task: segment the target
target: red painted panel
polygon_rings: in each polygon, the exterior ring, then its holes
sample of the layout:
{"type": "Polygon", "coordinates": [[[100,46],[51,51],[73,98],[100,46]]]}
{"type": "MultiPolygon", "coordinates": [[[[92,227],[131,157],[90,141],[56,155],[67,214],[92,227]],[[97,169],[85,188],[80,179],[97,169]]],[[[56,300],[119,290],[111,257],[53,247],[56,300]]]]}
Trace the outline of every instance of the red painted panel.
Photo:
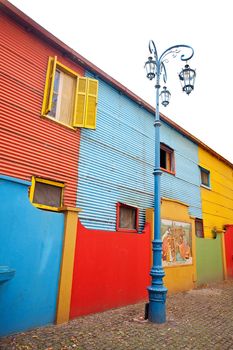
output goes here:
{"type": "Polygon", "coordinates": [[[0,173],[25,180],[31,180],[32,175],[39,176],[63,182],[65,183],[64,204],[70,206],[76,206],[77,183],[78,173],[78,160],[80,137],[80,129],[74,130],[62,126],[57,123],[41,117],[41,111],[47,66],[49,56],[58,56],[58,60],[81,75],[84,75],[84,69],[62,56],[62,53],[57,50],[31,32],[16,23],[1,12],[0,17],[0,67],[1,77],[0,92],[1,96],[0,141],[1,162],[0,173]]]}
{"type": "Polygon", "coordinates": [[[229,277],[233,278],[233,225],[228,225],[227,228],[224,238],[225,238],[225,245],[226,263],[227,273],[228,277],[229,277]]]}
{"type": "Polygon", "coordinates": [[[73,277],[70,318],[91,313],[98,312],[112,308],[135,303],[147,298],[147,287],[150,283],[150,278],[149,274],[150,268],[150,231],[148,223],[145,227],[144,233],[140,234],[94,230],[88,230],[79,221],[78,226],[73,277]]]}

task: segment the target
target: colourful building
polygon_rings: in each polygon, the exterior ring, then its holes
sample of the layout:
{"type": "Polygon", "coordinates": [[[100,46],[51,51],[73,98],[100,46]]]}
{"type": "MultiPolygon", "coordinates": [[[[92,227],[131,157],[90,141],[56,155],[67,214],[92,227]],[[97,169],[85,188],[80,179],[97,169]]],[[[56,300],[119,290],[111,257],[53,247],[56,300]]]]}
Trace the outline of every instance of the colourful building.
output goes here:
{"type": "MultiPolygon", "coordinates": [[[[0,41],[2,56],[0,64],[2,82],[1,87],[0,149],[2,161],[0,167],[0,192],[2,200],[0,206],[0,336],[54,322],[61,323],[77,316],[146,300],[151,260],[151,237],[153,229],[153,202],[154,108],[63,43],[5,0],[0,0],[0,41]]],[[[233,221],[233,165],[164,115],[161,115],[161,168],[163,172],[161,179],[162,205],[161,237],[163,242],[163,263],[166,274],[165,283],[170,292],[192,289],[197,285],[220,279],[233,273],[231,245],[233,221]]]]}
{"type": "MultiPolygon", "coordinates": [[[[6,1],[1,1],[0,24],[0,42],[2,55],[0,60],[1,80],[1,112],[0,125],[1,129],[0,140],[1,157],[0,174],[1,195],[0,264],[1,268],[0,299],[0,335],[22,330],[60,320],[64,317],[64,310],[69,315],[70,293],[72,281],[73,259],[76,235],[77,216],[76,198],[77,194],[78,162],[80,137],[80,127],[95,127],[97,81],[84,78],[84,69],[61,49],[64,45],[12,5],[6,1]],[[68,101],[64,91],[69,91],[72,98],[68,101]],[[57,88],[61,97],[57,99],[57,88]],[[10,271],[12,279],[8,280],[10,271]]],[[[68,51],[72,58],[72,49],[68,51]]]]}
{"type": "Polygon", "coordinates": [[[232,259],[233,251],[231,239],[232,237],[231,226],[233,222],[233,168],[231,163],[223,159],[216,154],[208,150],[208,148],[199,147],[199,160],[201,179],[201,192],[202,204],[203,226],[203,232],[201,236],[207,239],[197,238],[197,273],[199,285],[213,281],[221,280],[225,277],[232,276],[232,259]]]}
{"type": "MultiPolygon", "coordinates": [[[[82,130],[80,145],[77,206],[82,209],[79,215],[80,224],[78,231],[73,280],[71,311],[71,317],[78,316],[86,301],[86,311],[90,304],[89,300],[84,301],[81,297],[85,293],[91,297],[93,289],[98,295],[98,310],[105,310],[107,287],[112,285],[111,274],[106,270],[105,266],[113,266],[112,259],[116,253],[112,244],[112,237],[119,239],[128,239],[127,235],[134,236],[143,236],[146,219],[146,209],[153,206],[153,176],[154,132],[153,124],[154,114],[153,109],[126,95],[117,86],[113,86],[98,78],[99,82],[97,125],[95,132],[88,130],[82,130]],[[91,248],[93,265],[88,264],[88,273],[84,273],[86,267],[80,266],[80,256],[79,235],[85,240],[88,234],[93,237],[92,241],[88,240],[85,247],[82,251],[83,258],[87,262],[91,248]],[[107,253],[103,256],[102,251],[96,248],[96,235],[100,236],[105,233],[103,246],[107,253]],[[103,272],[98,275],[98,280],[93,279],[97,268],[103,272]],[[127,214],[129,222],[124,222],[120,218],[127,214]]],[[[174,211],[168,215],[164,210],[163,219],[169,218],[173,223],[186,221],[191,222],[190,217],[202,217],[201,206],[199,162],[198,157],[198,145],[192,141],[185,132],[162,115],[161,140],[161,155],[163,159],[163,174],[161,179],[162,196],[173,201],[174,211]],[[181,204],[185,202],[185,213],[181,204]]],[[[170,274],[168,284],[173,291],[193,288],[196,276],[194,272],[196,268],[195,257],[195,239],[194,225],[192,224],[190,243],[192,247],[194,259],[187,265],[173,262],[165,269],[172,272],[176,264],[176,271],[175,276],[180,276],[179,280],[174,279],[174,274],[170,274]]],[[[131,283],[131,291],[127,290],[122,282],[115,286],[107,307],[114,307],[130,303],[125,295],[133,295],[135,291],[135,281],[131,283]]],[[[130,269],[130,264],[125,264],[125,279],[131,280],[135,273],[135,269],[145,276],[145,269],[142,265],[142,260],[140,254],[134,258],[134,269],[130,269]]],[[[148,279],[144,278],[141,297],[146,297],[146,288],[148,284],[148,279]]],[[[120,282],[122,275],[122,271],[117,269],[117,264],[113,274],[120,282]]],[[[125,253],[130,261],[130,247],[125,245],[125,253]]],[[[147,245],[147,255],[151,252],[150,245],[147,245]]],[[[91,77],[88,71],[86,76],[91,77]]],[[[132,297],[131,302],[136,301],[132,297]]]]}

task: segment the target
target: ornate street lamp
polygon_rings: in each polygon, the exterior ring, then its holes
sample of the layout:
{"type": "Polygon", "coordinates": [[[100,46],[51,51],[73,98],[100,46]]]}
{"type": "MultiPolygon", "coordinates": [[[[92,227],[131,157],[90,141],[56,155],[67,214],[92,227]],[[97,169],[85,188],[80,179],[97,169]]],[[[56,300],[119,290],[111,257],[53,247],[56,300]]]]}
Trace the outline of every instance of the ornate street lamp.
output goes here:
{"type": "Polygon", "coordinates": [[[184,68],[182,70],[179,75],[180,80],[183,86],[183,91],[184,91],[189,95],[194,88],[194,86],[196,74],[195,70],[191,69],[187,63],[184,68]]]}
{"type": "Polygon", "coordinates": [[[156,61],[154,61],[152,57],[148,57],[148,61],[145,64],[145,68],[147,73],[147,77],[150,81],[151,80],[155,78],[156,66],[156,61]]]}
{"type": "Polygon", "coordinates": [[[163,87],[163,89],[160,94],[161,102],[161,104],[165,107],[169,104],[170,100],[170,96],[171,96],[170,92],[168,91],[166,87],[163,87]]]}
{"type": "Polygon", "coordinates": [[[187,51],[180,56],[181,61],[186,61],[186,65],[179,75],[179,77],[183,85],[183,90],[189,95],[193,89],[196,75],[195,71],[188,66],[187,61],[194,56],[194,51],[192,47],[185,45],[176,45],[171,47],[164,51],[160,57],[158,56],[156,47],[153,41],[150,39],[149,46],[149,51],[154,57],[150,56],[145,64],[147,78],[150,80],[156,79],[156,83],[155,87],[156,91],[156,105],[154,127],[155,125],[155,159],[153,175],[154,173],[154,235],[152,243],[153,263],[150,273],[152,279],[151,286],[148,287],[149,298],[148,313],[148,320],[154,323],[164,323],[166,320],[166,299],[167,289],[163,284],[163,278],[165,275],[162,265],[162,245],[160,229],[161,223],[161,212],[160,202],[161,198],[160,191],[160,176],[162,173],[160,166],[160,127],[161,125],[159,112],[159,95],[161,97],[161,102],[165,107],[169,104],[170,98],[170,93],[165,86],[160,94],[160,76],[163,75],[163,80],[166,85],[167,75],[165,65],[168,61],[169,56],[174,59],[181,51],[187,51]]]}

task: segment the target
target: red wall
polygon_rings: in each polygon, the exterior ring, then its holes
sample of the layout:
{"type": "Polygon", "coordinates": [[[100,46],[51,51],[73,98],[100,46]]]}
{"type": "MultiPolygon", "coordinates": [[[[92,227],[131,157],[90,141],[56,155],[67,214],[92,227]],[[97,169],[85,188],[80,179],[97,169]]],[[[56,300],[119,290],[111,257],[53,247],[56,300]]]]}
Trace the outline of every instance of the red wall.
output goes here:
{"type": "Polygon", "coordinates": [[[143,234],[90,230],[86,229],[79,221],[78,226],[75,256],[71,302],[70,318],[91,313],[98,312],[112,308],[134,303],[147,298],[147,287],[150,283],[150,278],[149,274],[150,268],[150,230],[147,223],[143,234]]]}
{"type": "Polygon", "coordinates": [[[73,130],[41,117],[41,112],[47,65],[49,56],[58,56],[58,60],[81,75],[85,75],[83,69],[64,57],[60,52],[38,37],[31,31],[19,25],[4,14],[0,12],[0,51],[1,55],[0,64],[1,77],[0,92],[1,97],[0,140],[1,161],[0,168],[0,173],[25,180],[31,180],[32,175],[39,176],[65,182],[64,205],[75,206],[76,201],[78,170],[78,160],[80,137],[80,129],[73,130]]]}
{"type": "Polygon", "coordinates": [[[227,276],[233,278],[233,225],[227,225],[226,230],[226,232],[224,236],[225,240],[225,246],[226,262],[227,276]]]}

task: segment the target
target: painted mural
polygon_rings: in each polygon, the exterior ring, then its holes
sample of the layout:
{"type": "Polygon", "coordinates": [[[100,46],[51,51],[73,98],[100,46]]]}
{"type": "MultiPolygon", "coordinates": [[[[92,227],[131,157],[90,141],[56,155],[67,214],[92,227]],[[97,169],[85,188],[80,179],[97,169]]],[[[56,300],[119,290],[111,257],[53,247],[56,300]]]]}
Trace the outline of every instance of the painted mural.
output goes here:
{"type": "Polygon", "coordinates": [[[161,223],[162,253],[163,266],[172,266],[180,264],[192,264],[192,239],[191,224],[189,223],[170,220],[162,219],[161,223]]]}

